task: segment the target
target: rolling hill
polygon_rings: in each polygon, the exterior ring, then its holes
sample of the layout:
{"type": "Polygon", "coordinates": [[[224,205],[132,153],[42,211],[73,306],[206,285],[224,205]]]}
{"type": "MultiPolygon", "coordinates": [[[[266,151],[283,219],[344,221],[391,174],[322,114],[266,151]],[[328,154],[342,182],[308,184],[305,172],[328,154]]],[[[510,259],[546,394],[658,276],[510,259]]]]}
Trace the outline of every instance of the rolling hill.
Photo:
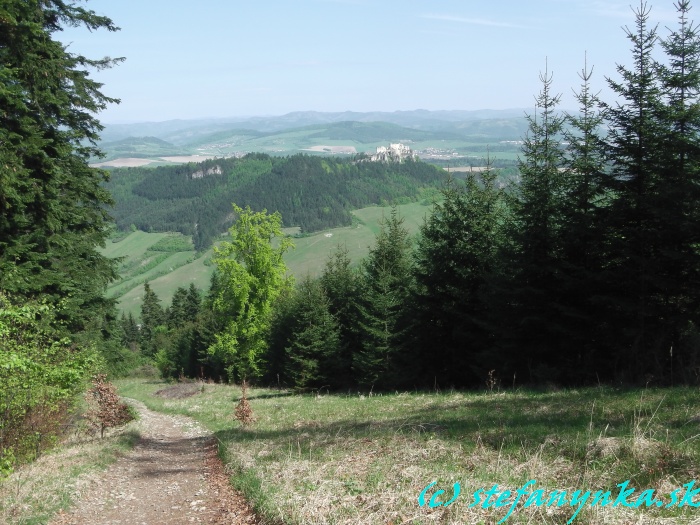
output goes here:
{"type": "Polygon", "coordinates": [[[162,157],[192,155],[224,157],[241,155],[252,152],[262,152],[274,155],[289,155],[301,152],[313,152],[317,154],[337,154],[339,150],[350,152],[371,152],[379,146],[394,142],[409,144],[423,158],[441,158],[466,162],[470,158],[480,163],[486,151],[499,152],[498,159],[514,160],[518,147],[508,143],[522,138],[527,126],[523,110],[464,112],[432,112],[419,110],[410,112],[380,113],[333,113],[299,112],[277,117],[266,117],[194,121],[177,121],[107,126],[103,133],[102,147],[108,160],[120,158],[149,158],[156,162],[186,162],[188,159],[166,159],[162,157]]]}

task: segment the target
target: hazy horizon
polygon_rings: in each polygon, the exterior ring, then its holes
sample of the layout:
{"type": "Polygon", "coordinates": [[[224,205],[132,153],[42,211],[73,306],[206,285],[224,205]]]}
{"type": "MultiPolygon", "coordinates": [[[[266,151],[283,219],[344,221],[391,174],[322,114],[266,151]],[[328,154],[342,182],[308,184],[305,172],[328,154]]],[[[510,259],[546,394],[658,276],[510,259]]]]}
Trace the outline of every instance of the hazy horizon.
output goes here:
{"type": "MultiPolygon", "coordinates": [[[[499,109],[487,108],[461,109],[457,108],[453,109],[427,110],[423,108],[400,110],[386,110],[364,111],[347,110],[333,111],[301,110],[295,110],[280,114],[261,114],[239,115],[215,116],[210,115],[206,116],[194,116],[186,118],[180,118],[176,117],[159,120],[109,120],[102,118],[99,120],[105,125],[136,124],[155,124],[173,121],[208,121],[212,120],[231,121],[247,121],[255,119],[279,119],[289,115],[314,113],[321,114],[333,114],[356,113],[361,115],[374,114],[372,113],[385,114],[410,113],[424,111],[432,113],[445,112],[445,113],[456,112],[499,112],[508,113],[523,112],[523,115],[532,108],[520,108],[514,107],[499,109]]],[[[568,108],[560,108],[564,111],[568,108]]]]}

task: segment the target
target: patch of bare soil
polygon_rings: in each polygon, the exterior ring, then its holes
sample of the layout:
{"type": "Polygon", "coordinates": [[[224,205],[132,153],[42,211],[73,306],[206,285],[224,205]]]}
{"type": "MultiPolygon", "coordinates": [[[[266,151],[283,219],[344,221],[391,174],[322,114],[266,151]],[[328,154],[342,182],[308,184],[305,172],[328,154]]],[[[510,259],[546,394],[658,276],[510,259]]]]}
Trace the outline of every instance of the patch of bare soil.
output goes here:
{"type": "Polygon", "coordinates": [[[233,490],[219,458],[214,438],[190,418],[166,415],[148,410],[143,404],[133,400],[128,400],[140,413],[141,440],[133,450],[121,458],[106,471],[81,484],[76,496],[78,503],[70,512],[59,514],[49,525],[181,525],[194,523],[242,525],[261,523],[241,494],[233,490]]]}
{"type": "Polygon", "coordinates": [[[202,383],[178,383],[155,392],[155,395],[167,399],[183,399],[197,394],[202,392],[202,383]]]}

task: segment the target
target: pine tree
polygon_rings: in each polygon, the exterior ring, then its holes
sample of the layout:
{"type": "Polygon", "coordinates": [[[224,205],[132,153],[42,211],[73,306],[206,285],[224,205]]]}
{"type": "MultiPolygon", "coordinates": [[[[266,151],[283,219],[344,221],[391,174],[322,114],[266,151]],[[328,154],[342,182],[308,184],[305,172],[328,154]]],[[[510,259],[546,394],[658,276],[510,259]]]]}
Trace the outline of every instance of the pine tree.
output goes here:
{"type": "Polygon", "coordinates": [[[464,185],[450,179],[442,192],[442,202],[436,203],[432,212],[421,227],[414,256],[414,272],[416,284],[412,295],[411,330],[409,359],[406,368],[412,363],[414,370],[410,374],[418,384],[433,386],[433,384],[464,386],[475,382],[476,355],[488,352],[493,344],[491,317],[490,285],[498,266],[497,261],[504,210],[503,193],[496,185],[496,172],[490,168],[491,162],[487,160],[488,169],[481,173],[469,172],[464,185]]]}
{"type": "Polygon", "coordinates": [[[361,386],[382,388],[397,383],[399,371],[396,366],[397,355],[400,351],[400,342],[406,329],[405,307],[411,283],[411,244],[408,232],[403,225],[403,218],[399,217],[396,207],[393,207],[389,218],[382,220],[376,242],[363,262],[364,285],[363,300],[360,307],[361,317],[360,325],[363,332],[362,349],[353,356],[353,366],[357,381],[361,386]]]}
{"type": "Polygon", "coordinates": [[[519,160],[520,183],[513,203],[514,215],[511,252],[505,255],[510,267],[509,287],[511,291],[508,301],[512,307],[509,312],[505,312],[512,336],[506,358],[500,365],[510,373],[525,372],[519,375],[536,380],[558,380],[559,361],[567,336],[561,317],[560,291],[558,285],[560,271],[562,206],[564,151],[561,143],[564,117],[556,111],[561,96],[552,94],[552,75],[546,70],[541,76],[542,90],[536,98],[537,114],[527,116],[529,128],[522,147],[522,156],[519,160]]]}
{"type": "Polygon", "coordinates": [[[67,47],[52,37],[64,27],[83,25],[92,31],[98,29],[117,30],[111,20],[71,4],[55,0],[9,0],[0,5],[0,164],[0,288],[26,298],[41,297],[55,304],[61,303],[62,324],[72,333],[89,328],[90,321],[109,314],[114,303],[102,297],[106,283],[115,277],[114,264],[95,249],[105,242],[109,217],[105,207],[112,201],[101,185],[107,178],[106,172],[89,167],[88,158],[99,155],[96,143],[101,127],[94,114],[116,100],[101,94],[101,84],[90,79],[88,69],[109,68],[118,61],[110,59],[92,60],[67,51],[67,47]]]}

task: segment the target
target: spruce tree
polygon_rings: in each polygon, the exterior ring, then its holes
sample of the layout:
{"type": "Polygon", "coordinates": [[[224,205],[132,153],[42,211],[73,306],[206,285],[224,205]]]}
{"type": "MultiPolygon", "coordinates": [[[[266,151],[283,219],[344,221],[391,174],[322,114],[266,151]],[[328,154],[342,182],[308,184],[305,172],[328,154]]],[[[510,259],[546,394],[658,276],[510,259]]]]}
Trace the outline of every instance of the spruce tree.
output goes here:
{"type": "Polygon", "coordinates": [[[321,284],[329,302],[329,311],[337,321],[340,333],[340,341],[338,350],[330,365],[335,387],[352,386],[352,366],[353,356],[360,351],[362,343],[359,324],[360,316],[359,306],[362,299],[362,286],[361,277],[357,270],[351,267],[351,261],[348,255],[347,247],[338,246],[336,250],[329,256],[320,279],[321,284]]]}
{"type": "Polygon", "coordinates": [[[565,170],[562,185],[560,237],[561,246],[560,275],[561,320],[567,335],[565,370],[569,371],[569,380],[578,382],[595,378],[607,356],[607,342],[601,327],[605,325],[605,313],[599,302],[606,289],[602,277],[607,249],[605,238],[605,229],[608,200],[606,196],[606,166],[605,151],[600,133],[605,122],[600,100],[592,90],[591,81],[593,70],[586,63],[579,73],[582,83],[575,97],[579,104],[579,112],[566,117],[567,128],[563,131],[566,144],[565,170]]]}
{"type": "Polygon", "coordinates": [[[153,356],[158,349],[154,346],[159,327],[164,326],[166,320],[165,313],[160,303],[160,300],[156,294],[151,288],[148,282],[144,282],[144,294],[141,309],[141,318],[140,339],[142,353],[153,356]]]}
{"type": "Polygon", "coordinates": [[[400,381],[400,371],[397,367],[397,357],[401,348],[401,341],[407,328],[406,305],[411,284],[411,244],[408,232],[403,225],[404,219],[398,215],[398,210],[393,207],[389,218],[383,218],[375,243],[363,263],[363,298],[360,308],[360,323],[363,333],[362,349],[353,356],[353,366],[357,382],[363,386],[385,388],[400,381]]]}
{"type": "Polygon", "coordinates": [[[664,295],[667,259],[665,255],[666,241],[663,237],[670,233],[667,218],[674,214],[664,196],[672,180],[664,180],[668,131],[665,115],[664,87],[658,75],[658,65],[652,55],[658,40],[656,27],[649,27],[650,8],[643,1],[635,11],[635,28],[625,30],[632,47],[633,67],[617,66],[621,81],[608,80],[609,85],[622,101],[606,107],[610,130],[607,142],[607,153],[611,169],[608,179],[608,192],[612,200],[608,223],[611,250],[606,270],[607,300],[607,316],[610,322],[609,327],[617,343],[617,351],[608,369],[620,376],[630,379],[642,378],[647,373],[658,373],[664,366],[659,360],[662,352],[668,353],[670,343],[663,319],[668,312],[658,299],[664,295]]]}
{"type": "Polygon", "coordinates": [[[430,215],[421,227],[414,256],[415,285],[411,301],[410,357],[405,365],[414,381],[425,386],[442,385],[462,386],[474,384],[479,366],[476,357],[492,350],[493,343],[490,286],[497,268],[497,256],[501,240],[502,219],[504,212],[503,191],[497,186],[495,173],[487,159],[487,168],[483,173],[470,172],[464,183],[450,180],[442,191],[442,201],[435,204],[430,215]]]}
{"type": "Polygon", "coordinates": [[[106,283],[115,277],[114,264],[96,250],[106,239],[109,219],[105,208],[112,200],[101,184],[108,178],[106,172],[88,166],[88,159],[99,154],[96,144],[101,126],[94,115],[116,100],[100,93],[101,84],[90,79],[88,70],[111,67],[117,61],[108,58],[93,60],[68,51],[66,46],[53,38],[63,27],[83,25],[90,30],[118,30],[110,19],[69,3],[55,0],[9,0],[0,5],[0,167],[0,288],[26,298],[39,297],[54,304],[61,304],[61,322],[71,333],[88,329],[91,320],[108,315],[113,303],[102,296],[106,283]]]}
{"type": "Polygon", "coordinates": [[[658,257],[662,258],[662,267],[655,277],[660,280],[660,289],[655,301],[659,304],[664,323],[659,327],[666,339],[660,342],[658,361],[662,359],[666,381],[674,381],[674,371],[685,373],[698,364],[692,342],[693,337],[697,334],[700,310],[700,232],[698,225],[700,218],[700,74],[700,37],[697,26],[688,19],[691,8],[689,0],[680,0],[675,4],[678,14],[678,26],[660,43],[666,58],[665,63],[656,67],[666,103],[661,114],[665,130],[664,145],[658,153],[661,158],[661,180],[659,203],[661,208],[658,257]]]}
{"type": "Polygon", "coordinates": [[[341,384],[343,379],[332,373],[332,364],[338,353],[340,338],[340,331],[336,318],[329,312],[330,303],[319,280],[307,276],[299,285],[295,292],[294,305],[291,321],[293,328],[286,346],[287,366],[286,375],[297,388],[321,387],[323,386],[335,388],[341,384]]]}
{"type": "Polygon", "coordinates": [[[564,189],[564,150],[561,143],[564,117],[556,111],[561,97],[552,93],[553,77],[546,68],[541,76],[542,90],[536,98],[536,114],[527,116],[529,126],[522,148],[522,156],[519,160],[520,183],[513,201],[512,244],[508,253],[504,252],[509,268],[509,310],[504,311],[504,318],[508,319],[510,341],[505,342],[508,349],[500,366],[509,374],[521,372],[519,376],[534,380],[558,380],[559,361],[567,339],[566,329],[561,319],[559,280],[560,276],[562,194],[564,189]]]}

